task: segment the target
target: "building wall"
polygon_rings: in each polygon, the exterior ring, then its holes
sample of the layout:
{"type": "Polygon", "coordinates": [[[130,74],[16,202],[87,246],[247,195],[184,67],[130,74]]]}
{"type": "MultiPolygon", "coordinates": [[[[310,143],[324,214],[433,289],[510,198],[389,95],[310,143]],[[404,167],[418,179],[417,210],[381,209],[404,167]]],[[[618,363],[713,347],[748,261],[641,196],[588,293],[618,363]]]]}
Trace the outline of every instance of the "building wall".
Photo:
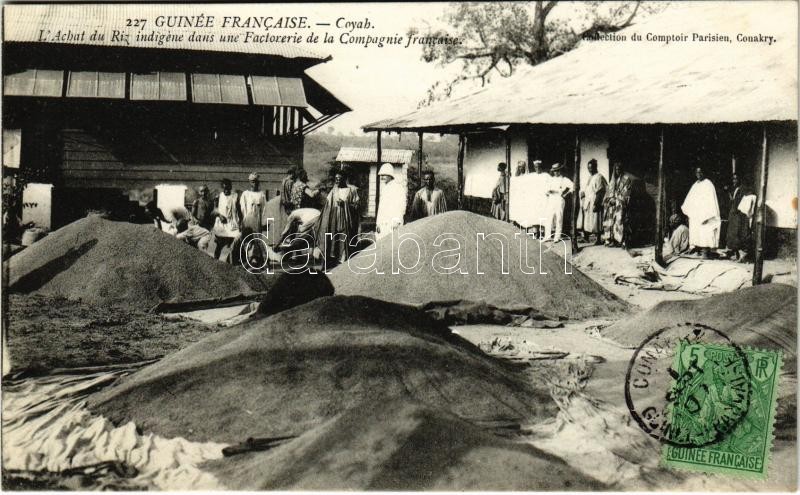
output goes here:
{"type": "MultiPolygon", "coordinates": [[[[467,134],[466,151],[464,162],[464,195],[482,198],[491,198],[492,191],[497,183],[498,177],[497,167],[498,163],[506,161],[506,142],[504,132],[498,132],[467,134]]],[[[522,132],[512,134],[511,147],[511,162],[509,169],[513,172],[516,163],[520,160],[528,161],[528,150],[526,137],[522,132]]]]}
{"type": "Polygon", "coordinates": [[[767,191],[766,201],[768,209],[767,226],[783,228],[797,228],[797,211],[798,165],[797,132],[795,126],[781,126],[771,129],[770,133],[767,191]]]}
{"type": "Polygon", "coordinates": [[[592,159],[596,159],[598,164],[598,172],[608,180],[611,172],[609,165],[608,153],[609,141],[607,133],[601,131],[589,130],[586,133],[581,135],[581,165],[580,176],[581,188],[585,188],[589,178],[588,167],[588,161],[592,159]]]}

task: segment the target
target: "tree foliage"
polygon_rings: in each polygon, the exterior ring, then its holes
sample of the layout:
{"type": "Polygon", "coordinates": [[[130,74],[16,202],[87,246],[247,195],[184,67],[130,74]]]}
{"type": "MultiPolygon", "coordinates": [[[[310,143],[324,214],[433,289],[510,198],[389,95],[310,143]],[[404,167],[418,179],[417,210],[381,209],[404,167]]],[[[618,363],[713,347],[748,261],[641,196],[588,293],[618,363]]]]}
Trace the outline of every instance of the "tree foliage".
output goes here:
{"type": "MultiPolygon", "coordinates": [[[[454,3],[441,21],[452,28],[447,31],[428,28],[421,36],[442,37],[446,34],[460,38],[461,44],[436,44],[424,45],[422,59],[427,62],[436,63],[444,67],[460,63],[460,71],[454,78],[437,82],[430,88],[422,106],[451,95],[454,88],[464,81],[477,80],[483,85],[487,84],[493,75],[510,76],[520,64],[536,65],[571,50],[581,39],[618,31],[632,25],[637,17],[662,10],[667,6],[665,2],[624,1],[620,2],[593,1],[583,2],[565,2],[537,0],[533,2],[476,2],[454,3]]],[[[419,29],[409,29],[409,36],[420,35],[419,29]]]]}

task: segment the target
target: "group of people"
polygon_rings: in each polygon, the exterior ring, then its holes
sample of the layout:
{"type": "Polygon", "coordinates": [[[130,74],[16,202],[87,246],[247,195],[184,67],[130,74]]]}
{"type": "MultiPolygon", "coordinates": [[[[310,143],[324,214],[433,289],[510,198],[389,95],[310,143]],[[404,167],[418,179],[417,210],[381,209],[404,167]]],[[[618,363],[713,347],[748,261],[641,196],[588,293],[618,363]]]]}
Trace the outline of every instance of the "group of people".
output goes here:
{"type": "MultiPolygon", "coordinates": [[[[306,171],[300,168],[291,167],[281,183],[280,198],[268,202],[265,192],[261,190],[259,173],[254,172],[249,175],[250,188],[240,194],[233,190],[231,180],[221,180],[221,191],[215,200],[206,185],[201,186],[190,210],[182,207],[171,210],[173,220],[169,222],[153,201],[147,205],[146,212],[157,227],[209,254],[211,241],[214,241],[214,257],[219,259],[225,248],[230,248],[224,258],[233,264],[241,261],[240,252],[244,239],[246,262],[252,266],[263,266],[265,262],[281,260],[284,253],[302,254],[303,246],[312,251],[308,254],[318,261],[340,263],[346,261],[360,246],[354,239],[360,231],[361,198],[357,187],[348,183],[348,169],[338,166],[333,172],[332,185],[327,192],[311,185],[306,171]],[[263,234],[262,240],[256,242],[245,242],[253,234],[263,234]]],[[[380,198],[376,219],[376,239],[390,234],[408,218],[416,219],[448,211],[444,192],[435,186],[434,172],[423,173],[423,186],[413,197],[409,214],[406,214],[407,199],[405,187],[395,178],[393,165],[386,163],[377,171],[381,181],[380,198]]]]}
{"type": "MultiPolygon", "coordinates": [[[[567,198],[574,193],[574,183],[562,175],[563,166],[557,162],[549,168],[549,172],[543,171],[541,160],[533,160],[530,169],[525,161],[518,162],[514,177],[506,176],[507,163],[498,164],[499,179],[492,193],[491,213],[493,217],[506,221],[511,221],[527,231],[531,231],[540,239],[558,241],[562,238],[564,210],[567,198]]],[[[591,242],[594,236],[594,244],[625,248],[629,244],[632,232],[631,211],[631,198],[635,179],[624,170],[622,162],[618,160],[613,161],[611,178],[607,180],[598,170],[597,159],[592,159],[587,162],[588,178],[579,195],[579,205],[576,227],[585,242],[591,242]]],[[[719,247],[722,221],[715,187],[699,167],[694,170],[696,180],[690,189],[681,207],[682,214],[677,212],[670,216],[670,234],[667,244],[666,258],[696,252],[707,258],[719,247]],[[684,214],[688,221],[688,228],[684,221],[684,214]]],[[[741,182],[739,176],[734,174],[730,188],[726,188],[730,201],[726,239],[726,246],[730,259],[746,260],[751,237],[750,231],[756,198],[741,182]]]]}
{"type": "Polygon", "coordinates": [[[525,161],[518,162],[515,176],[508,179],[506,175],[507,163],[498,163],[499,180],[492,193],[491,216],[504,221],[510,220],[526,230],[534,229],[534,234],[539,238],[546,240],[559,240],[562,236],[564,211],[566,200],[574,191],[574,183],[563,175],[563,164],[555,163],[549,169],[549,173],[542,170],[542,160],[533,160],[530,171],[525,161]]]}

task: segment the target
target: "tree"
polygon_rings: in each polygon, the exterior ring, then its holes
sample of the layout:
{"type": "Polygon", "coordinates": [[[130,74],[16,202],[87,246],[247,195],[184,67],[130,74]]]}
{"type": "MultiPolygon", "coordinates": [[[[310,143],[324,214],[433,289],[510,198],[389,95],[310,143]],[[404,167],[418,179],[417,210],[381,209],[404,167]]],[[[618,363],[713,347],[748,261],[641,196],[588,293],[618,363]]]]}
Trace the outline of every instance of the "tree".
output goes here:
{"type": "MultiPolygon", "coordinates": [[[[579,3],[551,1],[538,0],[533,2],[473,2],[452,4],[451,8],[441,21],[453,28],[447,33],[441,29],[434,30],[429,27],[422,37],[442,37],[448,34],[462,40],[457,44],[423,44],[423,61],[437,63],[443,67],[459,62],[462,70],[455,78],[437,82],[428,91],[426,98],[419,105],[424,106],[440,99],[449,97],[456,86],[464,81],[479,80],[482,86],[490,82],[491,75],[510,76],[520,64],[536,65],[571,50],[581,39],[595,37],[600,34],[613,33],[632,25],[637,17],[664,9],[666,2],[645,2],[639,1],[617,2],[593,1],[579,3]]],[[[408,36],[421,36],[417,28],[410,28],[408,36]]]]}

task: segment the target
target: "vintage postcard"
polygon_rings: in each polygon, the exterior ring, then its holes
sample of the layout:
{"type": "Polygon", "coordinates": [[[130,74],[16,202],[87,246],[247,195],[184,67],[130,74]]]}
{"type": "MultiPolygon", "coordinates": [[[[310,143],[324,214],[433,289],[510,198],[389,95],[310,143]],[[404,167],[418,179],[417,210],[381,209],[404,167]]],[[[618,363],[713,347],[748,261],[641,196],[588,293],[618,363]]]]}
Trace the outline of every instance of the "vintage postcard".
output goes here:
{"type": "Polygon", "coordinates": [[[533,1],[524,2],[380,3],[145,3],[7,2],[2,5],[2,480],[3,491],[240,491],[797,491],[797,400],[798,3],[793,1],[533,1]]]}

